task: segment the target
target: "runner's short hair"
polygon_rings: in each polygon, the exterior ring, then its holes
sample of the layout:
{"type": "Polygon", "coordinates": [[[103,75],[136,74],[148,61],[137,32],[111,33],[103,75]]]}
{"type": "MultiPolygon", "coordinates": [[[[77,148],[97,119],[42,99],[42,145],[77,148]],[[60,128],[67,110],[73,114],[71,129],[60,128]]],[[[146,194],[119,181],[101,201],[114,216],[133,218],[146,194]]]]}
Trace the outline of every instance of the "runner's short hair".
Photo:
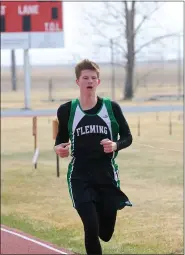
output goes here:
{"type": "Polygon", "coordinates": [[[98,79],[100,74],[100,69],[98,65],[94,62],[87,59],[85,59],[83,60],[76,65],[75,70],[76,77],[78,80],[81,74],[81,71],[86,70],[91,70],[96,71],[98,79]]]}

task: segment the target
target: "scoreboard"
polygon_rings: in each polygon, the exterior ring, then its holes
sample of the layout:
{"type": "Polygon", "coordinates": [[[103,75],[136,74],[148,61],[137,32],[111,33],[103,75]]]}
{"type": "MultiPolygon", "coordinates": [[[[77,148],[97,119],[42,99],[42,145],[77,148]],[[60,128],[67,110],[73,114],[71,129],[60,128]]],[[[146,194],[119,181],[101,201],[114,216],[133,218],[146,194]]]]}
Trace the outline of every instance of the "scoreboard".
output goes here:
{"type": "Polygon", "coordinates": [[[6,49],[15,49],[44,48],[59,48],[64,47],[63,17],[63,6],[61,1],[1,1],[0,10],[0,19],[1,41],[1,48],[6,49]]]}

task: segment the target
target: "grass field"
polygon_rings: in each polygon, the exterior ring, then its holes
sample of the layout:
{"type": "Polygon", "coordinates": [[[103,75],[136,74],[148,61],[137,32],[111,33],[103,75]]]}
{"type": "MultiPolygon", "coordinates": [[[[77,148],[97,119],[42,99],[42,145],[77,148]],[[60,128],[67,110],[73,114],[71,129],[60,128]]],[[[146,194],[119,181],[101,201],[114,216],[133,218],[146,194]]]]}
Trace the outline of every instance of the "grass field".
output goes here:
{"type": "MultiPolygon", "coordinates": [[[[132,208],[126,208],[118,212],[117,224],[112,240],[108,243],[102,243],[104,253],[109,254],[183,254],[183,119],[178,117],[180,113],[172,112],[172,135],[169,135],[169,113],[159,113],[159,120],[156,120],[156,114],[140,114],[141,129],[138,137],[138,115],[125,113],[133,135],[133,144],[127,149],[120,151],[117,159],[120,169],[121,188],[127,194],[134,205],[132,208]]],[[[6,225],[17,228],[71,250],[75,252],[85,253],[83,242],[83,229],[82,224],[76,212],[72,207],[66,180],[66,169],[70,159],[60,160],[60,178],[56,178],[56,157],[53,151],[52,126],[52,118],[38,117],[38,145],[40,152],[37,169],[32,168],[32,160],[34,145],[34,139],[32,135],[32,118],[2,118],[1,123],[1,182],[2,188],[1,199],[1,222],[6,225]]]]}

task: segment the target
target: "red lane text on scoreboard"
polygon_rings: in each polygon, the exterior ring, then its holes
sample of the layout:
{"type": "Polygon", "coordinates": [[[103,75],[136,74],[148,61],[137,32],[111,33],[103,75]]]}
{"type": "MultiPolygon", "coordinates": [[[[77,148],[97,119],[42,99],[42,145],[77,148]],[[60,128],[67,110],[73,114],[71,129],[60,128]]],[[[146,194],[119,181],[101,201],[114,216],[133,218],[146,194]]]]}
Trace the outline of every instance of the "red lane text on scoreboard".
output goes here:
{"type": "Polygon", "coordinates": [[[62,2],[56,1],[41,2],[37,1],[14,1],[16,2],[10,1],[1,1],[0,10],[0,20],[1,32],[56,32],[63,31],[63,23],[62,12],[63,14],[62,6],[62,2]]]}

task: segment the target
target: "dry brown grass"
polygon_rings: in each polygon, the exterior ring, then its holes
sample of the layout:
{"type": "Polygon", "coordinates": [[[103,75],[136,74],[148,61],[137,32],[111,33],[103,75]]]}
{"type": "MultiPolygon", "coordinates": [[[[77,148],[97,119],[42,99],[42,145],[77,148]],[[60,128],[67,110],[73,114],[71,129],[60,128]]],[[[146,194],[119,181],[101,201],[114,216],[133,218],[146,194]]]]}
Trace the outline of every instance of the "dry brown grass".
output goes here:
{"type": "MultiPolygon", "coordinates": [[[[55,108],[58,104],[58,102],[48,102],[48,88],[49,80],[52,79],[53,87],[53,98],[59,100],[65,101],[75,97],[78,95],[78,88],[75,83],[74,67],[59,66],[57,67],[32,67],[31,72],[32,83],[31,84],[31,108],[55,108]]],[[[176,63],[165,63],[165,65],[158,63],[160,64],[145,64],[136,66],[135,85],[139,82],[137,87],[135,90],[135,95],[134,99],[143,98],[147,98],[151,96],[163,94],[168,95],[172,94],[177,95],[178,93],[178,71],[176,63]]],[[[2,108],[24,108],[24,73],[23,68],[18,68],[17,73],[17,80],[18,92],[11,92],[11,74],[9,69],[3,69],[1,75],[1,88],[2,94],[1,96],[2,108]]],[[[111,97],[111,67],[107,66],[101,65],[101,84],[98,90],[99,95],[111,97]]],[[[125,75],[124,69],[120,67],[115,67],[115,100],[119,101],[122,99],[123,91],[123,86],[125,75]]],[[[136,104],[136,102],[120,102],[124,104],[125,103],[136,104]]],[[[172,104],[180,102],[172,102],[172,104]]]]}

